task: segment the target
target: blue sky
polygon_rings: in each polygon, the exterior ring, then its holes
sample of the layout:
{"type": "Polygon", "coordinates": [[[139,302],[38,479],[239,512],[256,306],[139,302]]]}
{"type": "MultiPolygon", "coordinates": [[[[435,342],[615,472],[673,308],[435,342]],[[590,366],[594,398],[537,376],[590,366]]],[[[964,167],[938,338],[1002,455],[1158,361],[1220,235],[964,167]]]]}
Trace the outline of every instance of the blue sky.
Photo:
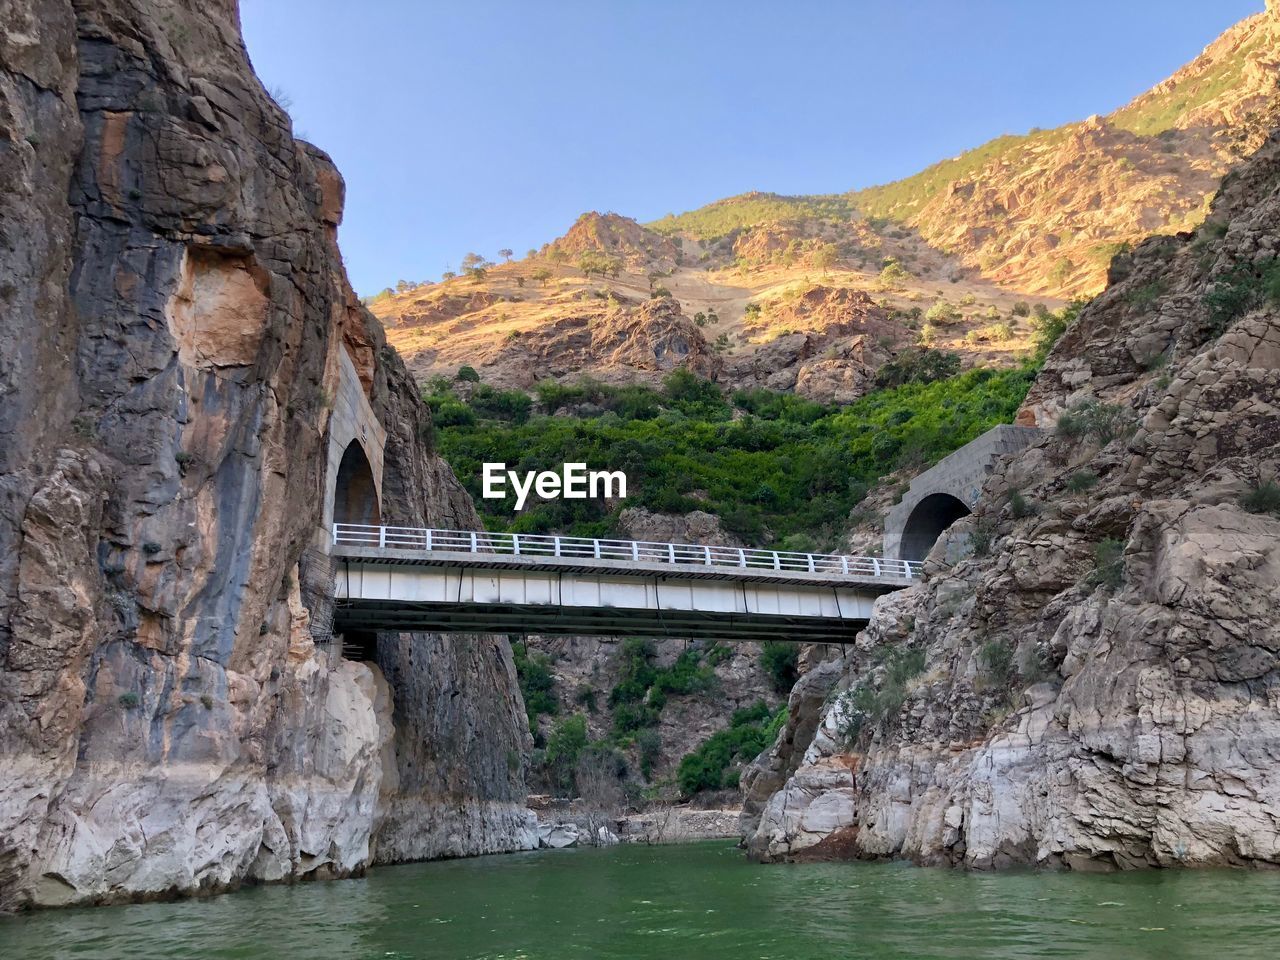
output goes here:
{"type": "Polygon", "coordinates": [[[522,253],[560,235],[585,209],[612,210],[644,221],[752,189],[789,193],[838,192],[895,179],[993,137],[1109,112],[1190,60],[1227,26],[1263,8],[1263,0],[846,0],[630,0],[461,0],[451,3],[398,0],[242,0],[242,24],[253,63],[264,83],[287,94],[297,133],[331,153],[347,180],[347,209],[339,240],[357,291],[369,294],[400,279],[436,279],[471,249],[491,257],[503,246],[522,253]]]}

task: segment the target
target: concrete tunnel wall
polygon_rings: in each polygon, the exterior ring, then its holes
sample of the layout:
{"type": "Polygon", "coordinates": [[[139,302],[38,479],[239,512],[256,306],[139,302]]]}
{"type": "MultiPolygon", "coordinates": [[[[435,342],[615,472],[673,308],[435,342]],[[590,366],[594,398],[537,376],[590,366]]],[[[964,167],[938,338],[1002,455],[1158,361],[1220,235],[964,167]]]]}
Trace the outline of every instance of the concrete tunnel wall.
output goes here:
{"type": "Polygon", "coordinates": [[[329,422],[323,522],[324,531],[330,530],[335,518],[335,504],[338,499],[340,476],[344,482],[343,497],[345,517],[353,516],[352,512],[369,519],[346,521],[377,523],[381,513],[384,458],[386,433],[373,411],[351,359],[343,347],[339,352],[339,380],[329,422]],[[368,510],[368,491],[362,488],[371,475],[376,510],[368,510]],[[367,463],[367,475],[349,449],[355,442],[367,463]],[[354,478],[356,490],[348,486],[354,478]]]}
{"type": "Polygon", "coordinates": [[[1026,448],[1040,436],[1041,431],[1033,427],[1002,425],[991,429],[913,479],[905,496],[886,516],[883,546],[884,556],[894,559],[923,560],[945,529],[975,508],[983,486],[998,459],[1026,448]]]}

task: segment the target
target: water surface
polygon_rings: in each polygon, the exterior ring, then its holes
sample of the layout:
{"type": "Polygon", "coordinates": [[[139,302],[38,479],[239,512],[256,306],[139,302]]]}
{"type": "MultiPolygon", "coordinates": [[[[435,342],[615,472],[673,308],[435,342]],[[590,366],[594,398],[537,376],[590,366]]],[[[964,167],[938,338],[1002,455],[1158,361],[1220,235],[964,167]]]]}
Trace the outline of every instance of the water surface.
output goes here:
{"type": "Polygon", "coordinates": [[[151,958],[362,958],[582,960],[828,960],[832,958],[1011,958],[1088,956],[1091,960],[1273,958],[1280,952],[1280,872],[1176,871],[1097,875],[1031,872],[977,873],[876,864],[752,865],[727,842],[676,846],[552,851],[375,869],[363,880],[262,887],[199,901],[43,912],[0,921],[0,958],[144,960],[151,958]]]}

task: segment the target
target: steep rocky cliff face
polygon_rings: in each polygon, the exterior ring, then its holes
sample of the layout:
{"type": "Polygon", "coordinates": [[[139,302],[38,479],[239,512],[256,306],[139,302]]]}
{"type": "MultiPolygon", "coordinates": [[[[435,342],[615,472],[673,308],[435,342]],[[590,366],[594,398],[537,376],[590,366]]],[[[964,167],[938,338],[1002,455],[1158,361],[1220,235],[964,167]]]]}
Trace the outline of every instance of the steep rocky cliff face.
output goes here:
{"type": "Polygon", "coordinates": [[[316,539],[323,512],[328,423],[345,353],[386,433],[383,515],[397,522],[467,526],[476,514],[449,471],[429,453],[430,421],[403,366],[348,286],[335,242],[344,187],[327,156],[292,137],[288,118],[265,94],[247,62],[233,0],[189,6],[155,0],[21,0],[6,5],[0,49],[0,515],[0,904],[59,904],[215,890],[245,881],[350,875],[377,861],[510,849],[530,843],[518,757],[526,737],[508,647],[497,638],[380,637],[373,663],[344,661],[325,633],[329,562],[316,539]]]}
{"type": "MultiPolygon", "coordinates": [[[[728,728],[733,711],[763,702],[775,710],[782,697],[761,661],[762,644],[751,642],[716,644],[672,638],[652,641],[653,666],[667,669],[683,654],[697,652],[700,667],[709,674],[693,690],[661,696],[653,724],[643,727],[644,745],[637,730],[619,746],[627,767],[621,778],[631,784],[624,799],[632,802],[673,803],[680,797],[675,778],[680,761],[716,732],[728,728]]],[[[551,693],[557,704],[556,713],[537,717],[540,738],[543,742],[563,719],[578,713],[584,715],[590,740],[607,740],[618,731],[618,710],[636,711],[636,703],[614,703],[612,693],[627,676],[626,645],[622,638],[530,636],[523,641],[532,655],[544,657],[555,680],[551,693]]],[[[722,529],[718,517],[698,510],[687,515],[655,514],[642,508],[622,510],[618,523],[622,537],[644,541],[740,546],[741,542],[722,529]]],[[[735,790],[716,799],[736,807],[735,790]]],[[[541,787],[555,792],[558,786],[549,782],[541,787]]]]}
{"type": "Polygon", "coordinates": [[[1046,428],[1044,439],[997,469],[973,515],[952,526],[929,556],[924,585],[883,598],[844,670],[804,678],[793,694],[789,726],[750,772],[744,828],[750,850],[758,857],[898,857],[982,867],[1024,862],[1088,869],[1157,865],[1280,864],[1280,489],[1280,222],[1280,134],[1226,182],[1198,233],[1152,239],[1112,265],[1110,286],[1062,337],[1032,389],[1019,420],[1046,428]]]}

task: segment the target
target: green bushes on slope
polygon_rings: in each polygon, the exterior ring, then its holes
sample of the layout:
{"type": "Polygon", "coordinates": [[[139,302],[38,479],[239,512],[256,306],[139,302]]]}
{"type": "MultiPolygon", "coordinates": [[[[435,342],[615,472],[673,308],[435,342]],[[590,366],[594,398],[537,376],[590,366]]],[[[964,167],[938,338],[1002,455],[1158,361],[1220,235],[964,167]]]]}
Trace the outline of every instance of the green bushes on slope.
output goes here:
{"type": "Polygon", "coordinates": [[[681,793],[686,797],[705,790],[714,790],[737,787],[742,765],[748,763],[772,743],[785,719],[785,706],[775,714],[761,701],[752,706],[736,710],[732,715],[729,727],[712,735],[694,751],[684,756],[678,768],[677,779],[681,793]]]}
{"type": "MultiPolygon", "coordinates": [[[[739,391],[727,399],[718,386],[681,370],[669,377],[661,392],[640,387],[613,389],[587,383],[581,388],[546,384],[537,391],[544,410],[588,402],[606,412],[577,417],[534,415],[522,423],[516,405],[484,401],[483,412],[445,392],[427,397],[438,416],[438,449],[473,496],[488,529],[609,536],[618,510],[631,505],[671,514],[700,509],[719,515],[726,527],[749,543],[763,545],[803,533],[821,548],[831,548],[849,513],[871,484],[903,464],[930,464],[995,425],[1011,420],[1031,381],[1031,368],[1000,370],[978,369],[932,382],[909,381],[873,393],[842,409],[762,390],[739,391]],[[514,471],[557,469],[563,462],[585,462],[593,469],[624,470],[628,479],[628,499],[610,505],[597,500],[530,500],[522,512],[514,513],[514,493],[503,500],[481,499],[481,464],[501,461],[514,471]],[[747,414],[733,421],[735,407],[747,414]]],[[[913,368],[903,376],[926,376],[913,368]]]]}

